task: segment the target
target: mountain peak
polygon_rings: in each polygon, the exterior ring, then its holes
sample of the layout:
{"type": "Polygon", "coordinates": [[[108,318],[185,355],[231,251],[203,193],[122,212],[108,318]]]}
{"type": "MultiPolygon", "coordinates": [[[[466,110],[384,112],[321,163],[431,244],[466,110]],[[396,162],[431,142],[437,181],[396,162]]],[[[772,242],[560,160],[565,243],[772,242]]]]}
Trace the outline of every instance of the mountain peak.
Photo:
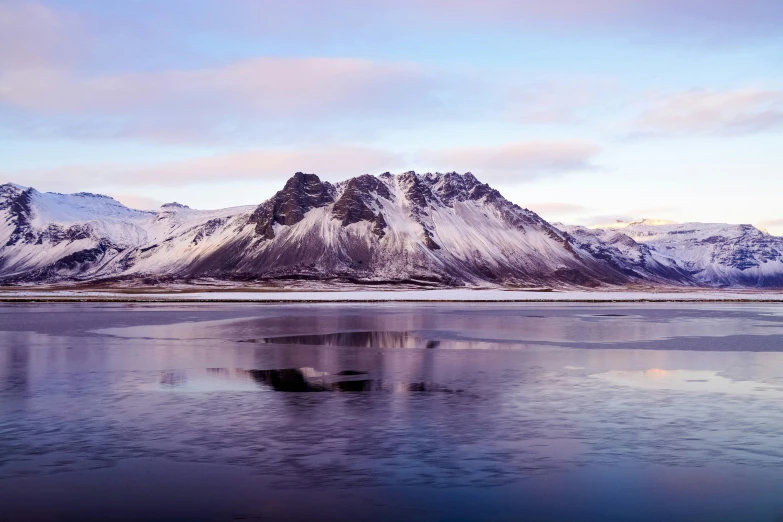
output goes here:
{"type": "Polygon", "coordinates": [[[644,219],[633,221],[626,221],[618,219],[618,220],[612,223],[604,224],[592,225],[588,228],[595,229],[622,229],[630,227],[655,227],[671,225],[675,225],[679,222],[663,219],[642,218],[644,219]]]}
{"type": "Polygon", "coordinates": [[[182,204],[177,202],[169,202],[171,203],[166,203],[160,206],[161,209],[172,210],[180,210],[178,209],[186,210],[190,210],[191,208],[187,205],[182,204]]]}
{"type": "Polygon", "coordinates": [[[175,202],[163,205],[158,213],[133,210],[108,197],[86,193],[70,194],[43,193],[16,185],[0,185],[0,230],[4,244],[0,252],[0,279],[7,282],[75,280],[86,281],[109,277],[190,279],[207,278],[239,280],[334,280],[382,284],[400,283],[430,286],[497,285],[562,287],[634,284],[658,284],[692,286],[783,286],[783,241],[746,225],[684,223],[650,219],[607,225],[603,230],[551,225],[533,212],[519,207],[469,172],[423,173],[409,171],[398,174],[361,175],[332,185],[313,174],[296,172],[275,195],[256,207],[200,211],[175,202]]]}
{"type": "Polygon", "coordinates": [[[249,222],[255,224],[256,233],[266,239],[275,239],[275,225],[291,226],[301,221],[309,210],[321,207],[334,202],[334,186],[327,182],[322,182],[317,175],[296,172],[286,183],[283,189],[258,207],[249,218],[249,222]]]}
{"type": "Polygon", "coordinates": [[[630,225],[649,226],[662,226],[678,224],[677,222],[671,220],[661,219],[657,219],[646,218],[630,223],[630,225]]]}
{"type": "Polygon", "coordinates": [[[3,184],[0,185],[0,190],[5,190],[12,189],[20,191],[28,190],[30,187],[25,186],[10,182],[3,184]]]}
{"type": "Polygon", "coordinates": [[[100,198],[102,199],[116,201],[115,199],[110,196],[101,194],[86,192],[80,192],[71,194],[73,196],[87,198],[100,198]]]}

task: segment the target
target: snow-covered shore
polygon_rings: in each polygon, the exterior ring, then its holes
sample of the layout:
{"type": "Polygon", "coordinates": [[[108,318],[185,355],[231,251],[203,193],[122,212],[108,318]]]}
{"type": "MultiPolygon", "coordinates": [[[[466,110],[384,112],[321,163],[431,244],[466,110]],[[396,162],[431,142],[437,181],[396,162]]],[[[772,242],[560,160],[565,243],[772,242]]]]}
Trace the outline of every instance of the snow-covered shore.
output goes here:
{"type": "Polygon", "coordinates": [[[783,302],[783,291],[713,291],[705,290],[682,292],[668,291],[527,291],[492,289],[473,290],[469,289],[326,291],[287,291],[283,290],[261,291],[193,291],[153,292],[110,290],[103,291],[89,290],[42,290],[20,289],[0,291],[0,301],[36,301],[40,300],[55,301],[130,301],[177,302],[372,302],[380,301],[391,302],[419,301],[424,302],[450,301],[455,302],[727,302],[783,302]]]}

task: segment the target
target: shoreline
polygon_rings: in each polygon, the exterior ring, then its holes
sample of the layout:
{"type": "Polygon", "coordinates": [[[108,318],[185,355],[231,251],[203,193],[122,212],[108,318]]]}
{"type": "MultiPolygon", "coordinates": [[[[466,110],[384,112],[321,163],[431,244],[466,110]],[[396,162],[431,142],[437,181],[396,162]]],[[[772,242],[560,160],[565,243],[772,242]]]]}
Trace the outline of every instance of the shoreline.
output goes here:
{"type": "Polygon", "coordinates": [[[0,303],[59,303],[77,302],[138,303],[245,303],[268,304],[365,303],[580,303],[588,304],[613,303],[783,303],[783,291],[731,291],[713,290],[652,292],[648,291],[552,291],[548,292],[488,289],[389,290],[315,290],[281,289],[259,291],[239,289],[206,291],[202,290],[182,291],[173,290],[154,292],[111,290],[10,290],[0,291],[0,303]]]}

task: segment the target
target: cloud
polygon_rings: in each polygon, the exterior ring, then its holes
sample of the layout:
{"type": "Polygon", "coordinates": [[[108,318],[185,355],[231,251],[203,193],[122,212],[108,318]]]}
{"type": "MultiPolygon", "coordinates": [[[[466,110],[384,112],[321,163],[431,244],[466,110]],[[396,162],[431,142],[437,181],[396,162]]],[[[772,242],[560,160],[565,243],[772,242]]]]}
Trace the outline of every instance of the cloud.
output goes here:
{"type": "Polygon", "coordinates": [[[124,205],[130,208],[141,210],[158,210],[164,202],[148,197],[131,193],[119,193],[111,192],[105,195],[110,196],[124,205]]]}
{"type": "Polygon", "coordinates": [[[170,142],[244,137],[251,140],[260,129],[269,136],[292,131],[290,123],[294,122],[298,133],[307,134],[306,124],[327,123],[331,126],[352,121],[363,127],[396,121],[405,123],[406,118],[436,114],[441,106],[435,94],[437,83],[427,71],[415,65],[342,58],[264,58],[231,63],[219,67],[85,76],[58,69],[30,69],[9,71],[0,76],[0,116],[5,108],[7,133],[50,134],[93,137],[139,137],[170,142]]]}
{"type": "MultiPolygon", "coordinates": [[[[214,183],[247,180],[285,180],[297,171],[313,172],[331,179],[341,179],[369,172],[382,172],[386,170],[402,169],[404,162],[399,155],[375,149],[350,146],[336,146],[327,148],[251,150],[155,164],[134,166],[113,164],[95,165],[72,165],[55,168],[31,169],[0,173],[1,177],[23,185],[36,187],[40,190],[73,191],[92,190],[91,187],[152,186],[185,186],[200,183],[214,183]]],[[[118,191],[121,198],[124,192],[118,191]]]]}
{"type": "Polygon", "coordinates": [[[635,221],[635,219],[632,215],[626,214],[608,214],[604,215],[595,215],[581,220],[584,225],[590,227],[597,227],[608,226],[620,222],[626,222],[626,223],[635,221]]]}
{"type": "Polygon", "coordinates": [[[662,94],[655,97],[634,124],[637,135],[675,135],[694,134],[737,135],[750,134],[774,130],[783,126],[783,90],[743,89],[720,91],[701,89],[695,89],[690,91],[662,94]]]}
{"type": "Polygon", "coordinates": [[[567,124],[578,124],[584,122],[586,112],[590,109],[616,104],[620,90],[616,81],[596,75],[590,76],[572,76],[553,76],[549,78],[499,88],[485,87],[486,95],[499,107],[494,116],[520,123],[536,125],[567,124]]]}
{"type": "Polygon", "coordinates": [[[42,3],[17,0],[9,0],[0,3],[0,73],[7,70],[68,65],[75,63],[82,55],[90,39],[84,20],[76,13],[53,9],[42,3]]]}
{"type": "MultiPolygon", "coordinates": [[[[724,42],[739,39],[754,39],[779,36],[779,28],[783,23],[783,11],[778,0],[598,0],[448,0],[335,0],[326,3],[318,0],[290,0],[286,2],[239,0],[232,4],[243,17],[239,24],[274,33],[301,32],[307,39],[312,32],[319,39],[339,39],[347,31],[364,41],[370,36],[376,39],[393,38],[396,34],[408,35],[417,31],[462,30],[541,30],[566,32],[589,31],[596,33],[607,31],[636,38],[663,37],[668,42],[672,37],[724,42]]],[[[220,23],[227,25],[238,14],[228,15],[224,11],[220,23]]]]}
{"type": "Polygon", "coordinates": [[[526,207],[543,216],[550,215],[571,215],[582,214],[591,210],[590,208],[582,205],[576,204],[557,202],[553,202],[549,203],[536,203],[528,204],[526,207]]]}
{"type": "Polygon", "coordinates": [[[494,147],[431,150],[406,153],[352,145],[337,145],[328,147],[255,149],[197,157],[190,159],[150,164],[87,164],[0,172],[0,177],[27,186],[32,186],[41,190],[72,191],[93,190],[97,187],[116,187],[115,192],[120,197],[130,194],[123,187],[156,186],[184,186],[201,183],[213,183],[255,180],[283,181],[297,171],[312,172],[331,180],[339,180],[366,173],[400,172],[412,169],[425,170],[434,163],[445,167],[433,170],[474,171],[480,178],[498,182],[519,182],[543,176],[593,168],[591,160],[600,149],[596,145],[586,142],[524,142],[494,147]]]}
{"type": "Polygon", "coordinates": [[[492,147],[468,147],[426,152],[421,155],[428,163],[438,166],[438,170],[470,170],[490,179],[506,182],[516,182],[574,171],[594,169],[592,161],[601,150],[596,144],[584,141],[555,141],[553,142],[522,142],[492,147]]]}
{"type": "Polygon", "coordinates": [[[532,124],[559,124],[579,121],[582,111],[596,102],[598,90],[605,94],[606,82],[582,79],[553,79],[509,86],[499,79],[482,77],[475,71],[441,71],[414,63],[345,58],[297,58],[259,57],[206,68],[162,70],[143,72],[91,73],[49,66],[0,72],[0,132],[9,138],[132,139],[171,144],[207,143],[248,145],[262,140],[283,143],[368,140],[378,136],[385,128],[404,129],[433,122],[498,120],[532,124]]]}
{"type": "Polygon", "coordinates": [[[764,221],[759,224],[760,228],[767,230],[770,234],[783,237],[783,219],[772,219],[764,221]]]}

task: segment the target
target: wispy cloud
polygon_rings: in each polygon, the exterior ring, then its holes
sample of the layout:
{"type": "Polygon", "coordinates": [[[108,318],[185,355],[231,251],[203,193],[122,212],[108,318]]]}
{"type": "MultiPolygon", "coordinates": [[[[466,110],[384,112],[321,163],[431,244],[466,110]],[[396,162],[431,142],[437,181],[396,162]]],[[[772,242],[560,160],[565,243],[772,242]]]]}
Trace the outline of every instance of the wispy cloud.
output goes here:
{"type": "Polygon", "coordinates": [[[201,157],[185,160],[143,165],[113,164],[97,164],[69,165],[56,168],[29,169],[12,172],[0,172],[0,176],[11,181],[43,190],[70,191],[90,190],[90,187],[115,186],[185,186],[197,183],[210,183],[255,180],[284,180],[297,171],[314,172],[331,179],[342,179],[369,172],[379,172],[403,168],[404,160],[396,154],[376,149],[351,146],[335,146],[327,148],[252,150],[201,157]]]}
{"type": "Polygon", "coordinates": [[[155,210],[161,207],[164,202],[148,197],[131,193],[117,193],[111,192],[105,195],[112,197],[127,207],[142,210],[155,210]]]}
{"type": "Polygon", "coordinates": [[[597,78],[573,77],[571,78],[556,78],[531,82],[527,84],[511,86],[495,96],[503,106],[503,114],[511,120],[534,125],[549,124],[576,124],[582,121],[586,110],[599,104],[616,101],[617,86],[611,82],[597,78]]]}
{"type": "Polygon", "coordinates": [[[436,83],[427,71],[410,64],[334,58],[256,58],[212,68],[83,76],[57,69],[16,70],[0,75],[0,107],[5,106],[8,117],[15,133],[79,133],[96,137],[126,136],[168,141],[212,140],[262,131],[272,135],[288,128],[286,122],[296,121],[299,132],[306,133],[308,123],[341,123],[357,121],[361,127],[423,114],[435,115],[441,105],[433,93],[436,83]]]}
{"type": "Polygon", "coordinates": [[[425,160],[443,170],[469,170],[480,173],[490,179],[500,180],[504,182],[517,182],[575,171],[595,169],[593,161],[602,149],[594,143],[585,141],[560,141],[542,142],[521,142],[493,147],[466,147],[426,152],[421,155],[425,160]]]}
{"type": "Polygon", "coordinates": [[[586,226],[594,226],[594,227],[611,225],[620,222],[633,222],[635,219],[631,214],[604,214],[602,215],[594,215],[581,220],[582,223],[586,226]]]}
{"type": "MultiPolygon", "coordinates": [[[[456,170],[462,172],[470,170],[482,179],[493,181],[520,182],[540,177],[594,168],[592,161],[600,149],[591,142],[522,142],[491,148],[443,149],[403,153],[368,147],[349,145],[337,145],[329,147],[258,149],[196,157],[190,159],[150,164],[83,164],[0,172],[0,178],[45,190],[70,191],[92,190],[92,187],[153,186],[185,186],[191,184],[259,180],[283,181],[296,171],[314,172],[330,180],[339,180],[366,173],[378,173],[386,171],[425,170],[430,166],[439,171],[456,170]]],[[[118,189],[116,193],[125,195],[126,191],[118,189]]]]}
{"type": "Polygon", "coordinates": [[[766,227],[783,227],[783,218],[779,219],[768,220],[763,222],[762,221],[762,225],[766,227]]]}
{"type": "Polygon", "coordinates": [[[43,3],[20,0],[8,0],[0,3],[0,73],[7,70],[72,65],[81,58],[90,40],[90,32],[84,19],[76,13],[52,8],[43,3]]]}
{"type": "Polygon", "coordinates": [[[758,133],[777,129],[783,127],[783,91],[759,89],[741,89],[720,91],[703,89],[694,89],[689,91],[660,94],[653,97],[648,106],[634,124],[637,135],[677,135],[692,134],[737,135],[758,133]]]}
{"type": "Polygon", "coordinates": [[[592,210],[588,207],[577,204],[557,202],[551,202],[547,203],[532,203],[526,204],[527,208],[545,217],[551,215],[572,215],[583,214],[592,210]]]}
{"type": "Polygon", "coordinates": [[[766,230],[771,234],[777,236],[783,237],[783,219],[771,219],[759,222],[758,226],[766,230]]]}

